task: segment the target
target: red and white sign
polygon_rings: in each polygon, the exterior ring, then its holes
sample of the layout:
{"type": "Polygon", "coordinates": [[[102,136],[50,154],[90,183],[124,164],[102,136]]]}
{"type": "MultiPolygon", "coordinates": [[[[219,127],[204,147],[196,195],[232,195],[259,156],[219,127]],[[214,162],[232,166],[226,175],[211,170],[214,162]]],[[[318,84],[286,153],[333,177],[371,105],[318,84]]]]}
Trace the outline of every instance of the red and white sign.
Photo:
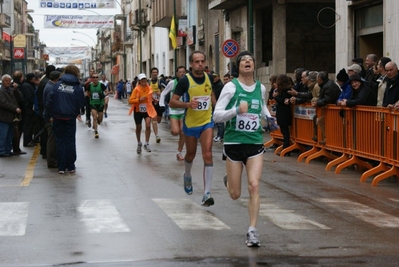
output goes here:
{"type": "Polygon", "coordinates": [[[228,39],[224,41],[222,45],[222,53],[225,57],[232,58],[236,56],[239,52],[240,48],[239,49],[239,45],[235,40],[231,39],[228,39]]]}
{"type": "Polygon", "coordinates": [[[13,52],[14,56],[14,59],[24,59],[24,48],[14,48],[13,52]]]}

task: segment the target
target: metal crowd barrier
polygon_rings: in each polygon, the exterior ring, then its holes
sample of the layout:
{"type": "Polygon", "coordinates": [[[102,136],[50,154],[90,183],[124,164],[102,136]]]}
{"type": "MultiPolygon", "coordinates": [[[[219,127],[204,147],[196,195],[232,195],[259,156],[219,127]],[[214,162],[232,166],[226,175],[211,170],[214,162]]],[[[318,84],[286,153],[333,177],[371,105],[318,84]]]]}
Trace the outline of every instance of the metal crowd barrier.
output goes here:
{"type": "MultiPolygon", "coordinates": [[[[311,160],[324,156],[329,160],[325,170],[330,170],[334,167],[337,174],[342,170],[352,165],[356,166],[358,170],[362,171],[361,182],[365,182],[368,178],[373,176],[372,185],[376,186],[379,182],[392,176],[399,176],[399,154],[398,150],[399,138],[398,134],[399,128],[399,112],[380,107],[360,106],[353,108],[344,108],[332,105],[317,109],[308,104],[304,105],[297,105],[293,107],[293,120],[291,130],[291,137],[292,145],[282,150],[282,135],[280,131],[272,132],[270,141],[266,142],[265,146],[276,144],[280,145],[274,152],[282,156],[294,150],[301,150],[297,160],[300,162],[305,159],[305,163],[309,164],[311,160]],[[314,117],[320,118],[324,117],[324,131],[320,125],[315,126],[314,117]]],[[[270,103],[271,114],[274,115],[273,107],[274,103],[270,103]]]]}

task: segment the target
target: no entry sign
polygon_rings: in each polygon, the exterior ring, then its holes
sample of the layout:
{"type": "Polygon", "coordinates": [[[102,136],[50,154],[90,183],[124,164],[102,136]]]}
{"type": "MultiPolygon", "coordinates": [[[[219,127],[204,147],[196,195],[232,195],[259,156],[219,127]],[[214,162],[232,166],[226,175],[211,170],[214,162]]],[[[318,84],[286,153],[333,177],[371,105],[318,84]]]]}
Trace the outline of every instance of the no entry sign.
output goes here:
{"type": "Polygon", "coordinates": [[[232,58],[236,56],[239,52],[239,45],[235,40],[231,39],[228,39],[224,41],[222,45],[222,52],[225,57],[232,58]]]}

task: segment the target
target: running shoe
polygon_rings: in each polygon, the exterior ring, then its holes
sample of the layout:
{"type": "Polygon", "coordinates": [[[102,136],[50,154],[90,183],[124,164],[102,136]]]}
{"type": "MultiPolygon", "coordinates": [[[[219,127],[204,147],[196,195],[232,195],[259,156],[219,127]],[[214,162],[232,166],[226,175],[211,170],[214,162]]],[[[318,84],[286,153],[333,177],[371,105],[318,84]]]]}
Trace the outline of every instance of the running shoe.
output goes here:
{"type": "Polygon", "coordinates": [[[141,154],[142,150],[142,144],[143,143],[139,142],[137,148],[136,152],[138,153],[136,154],[141,154]]]}
{"type": "Polygon", "coordinates": [[[158,136],[156,136],[156,143],[160,143],[161,142],[161,138],[158,136]]]}
{"type": "Polygon", "coordinates": [[[146,144],[145,143],[144,148],[147,152],[151,152],[150,145],[149,144],[146,144]]]}
{"type": "Polygon", "coordinates": [[[184,176],[184,189],[186,193],[186,194],[191,195],[193,191],[192,182],[192,177],[186,177],[184,174],[183,178],[184,176]]]}
{"type": "Polygon", "coordinates": [[[201,205],[204,206],[208,207],[214,205],[214,200],[211,195],[210,192],[206,192],[208,193],[205,193],[202,200],[201,205]]]}
{"type": "Polygon", "coordinates": [[[64,174],[66,172],[64,171],[59,171],[58,173],[60,174],[64,174]]]}
{"type": "Polygon", "coordinates": [[[257,232],[256,230],[252,230],[247,233],[246,244],[249,247],[260,247],[260,242],[258,238],[259,237],[257,232]]]}
{"type": "Polygon", "coordinates": [[[99,135],[97,131],[95,131],[95,138],[99,138],[99,135]]]}
{"type": "Polygon", "coordinates": [[[109,117],[108,116],[106,111],[104,114],[105,118],[109,117]]]}
{"type": "Polygon", "coordinates": [[[67,172],[71,173],[75,173],[76,171],[76,169],[72,169],[74,170],[70,170],[67,172]]]}
{"type": "Polygon", "coordinates": [[[178,152],[176,155],[176,159],[179,161],[183,161],[184,159],[184,158],[181,153],[182,152],[178,152]]]}
{"type": "Polygon", "coordinates": [[[222,139],[220,137],[216,137],[215,139],[214,137],[214,142],[221,142],[222,139]]]}
{"type": "Polygon", "coordinates": [[[89,129],[90,127],[91,129],[92,124],[91,126],[91,121],[89,120],[87,121],[86,122],[86,123],[89,129]]]}
{"type": "Polygon", "coordinates": [[[223,181],[226,188],[227,188],[227,174],[225,174],[223,178],[223,181]]]}

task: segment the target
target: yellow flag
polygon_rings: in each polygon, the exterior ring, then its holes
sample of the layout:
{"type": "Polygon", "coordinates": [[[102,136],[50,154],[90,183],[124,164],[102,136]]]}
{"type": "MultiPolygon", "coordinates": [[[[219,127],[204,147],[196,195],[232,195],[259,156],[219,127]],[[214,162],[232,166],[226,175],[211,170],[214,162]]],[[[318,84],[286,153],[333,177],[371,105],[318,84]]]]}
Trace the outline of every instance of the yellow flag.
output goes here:
{"type": "Polygon", "coordinates": [[[172,46],[174,50],[175,49],[177,48],[177,42],[176,38],[177,38],[176,28],[174,16],[173,15],[171,22],[170,30],[169,34],[169,38],[171,39],[172,46]]]}

